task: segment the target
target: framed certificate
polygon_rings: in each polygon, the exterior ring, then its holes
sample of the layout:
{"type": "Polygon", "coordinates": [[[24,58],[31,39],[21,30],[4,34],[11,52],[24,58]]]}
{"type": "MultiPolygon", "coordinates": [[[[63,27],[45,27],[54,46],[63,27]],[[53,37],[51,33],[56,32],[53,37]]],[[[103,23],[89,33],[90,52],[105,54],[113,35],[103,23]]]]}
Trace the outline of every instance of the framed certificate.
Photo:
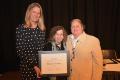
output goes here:
{"type": "Polygon", "coordinates": [[[38,51],[39,58],[38,56],[39,62],[39,66],[41,70],[41,75],[44,76],[68,76],[70,72],[69,73],[70,69],[69,71],[70,67],[70,63],[69,56],[66,51],[38,51]]]}

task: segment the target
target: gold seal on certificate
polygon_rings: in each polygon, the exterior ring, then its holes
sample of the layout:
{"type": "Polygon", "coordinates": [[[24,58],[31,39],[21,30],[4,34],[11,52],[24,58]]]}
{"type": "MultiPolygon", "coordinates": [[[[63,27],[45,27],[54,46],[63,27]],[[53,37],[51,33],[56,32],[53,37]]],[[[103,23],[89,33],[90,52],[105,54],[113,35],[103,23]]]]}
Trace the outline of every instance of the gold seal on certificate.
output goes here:
{"type": "Polygon", "coordinates": [[[69,69],[70,65],[69,67],[70,62],[69,64],[70,60],[69,62],[69,57],[66,51],[38,51],[39,56],[38,60],[39,58],[39,64],[41,71],[41,75],[45,76],[44,75],[46,76],[47,75],[51,76],[49,75],[53,76],[57,76],[64,75],[68,76],[69,74],[69,69]]]}

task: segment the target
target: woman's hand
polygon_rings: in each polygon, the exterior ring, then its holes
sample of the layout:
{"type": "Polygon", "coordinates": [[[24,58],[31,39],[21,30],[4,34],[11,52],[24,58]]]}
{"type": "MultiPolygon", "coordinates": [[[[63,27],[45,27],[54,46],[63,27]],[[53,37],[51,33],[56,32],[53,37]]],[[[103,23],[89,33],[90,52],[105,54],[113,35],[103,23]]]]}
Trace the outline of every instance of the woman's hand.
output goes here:
{"type": "Polygon", "coordinates": [[[39,67],[35,66],[34,65],[34,69],[37,75],[37,78],[40,78],[41,72],[39,67]]]}

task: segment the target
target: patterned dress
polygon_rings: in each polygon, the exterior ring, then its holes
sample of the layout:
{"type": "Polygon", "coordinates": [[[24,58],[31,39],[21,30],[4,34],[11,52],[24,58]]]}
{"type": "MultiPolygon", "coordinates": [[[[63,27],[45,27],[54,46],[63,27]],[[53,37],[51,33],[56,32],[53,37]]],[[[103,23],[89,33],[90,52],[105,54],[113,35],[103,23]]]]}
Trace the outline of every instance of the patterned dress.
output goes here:
{"type": "Polygon", "coordinates": [[[45,32],[40,30],[39,27],[33,28],[25,28],[24,25],[22,25],[17,28],[16,29],[16,47],[17,55],[20,59],[20,71],[22,75],[21,78],[22,76],[22,80],[34,80],[36,79],[36,75],[33,67],[38,65],[38,52],[36,51],[42,50],[45,43],[45,32]]]}

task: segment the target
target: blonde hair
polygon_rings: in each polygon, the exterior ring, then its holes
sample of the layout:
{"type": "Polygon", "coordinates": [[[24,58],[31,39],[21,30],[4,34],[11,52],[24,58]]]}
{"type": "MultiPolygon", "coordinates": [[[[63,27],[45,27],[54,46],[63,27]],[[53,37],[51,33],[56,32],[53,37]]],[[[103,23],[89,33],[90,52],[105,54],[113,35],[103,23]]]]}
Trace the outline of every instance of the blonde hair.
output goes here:
{"type": "Polygon", "coordinates": [[[38,24],[38,26],[43,32],[45,30],[44,19],[42,8],[40,4],[38,3],[33,3],[29,5],[26,12],[25,19],[25,25],[28,27],[32,26],[31,25],[29,18],[30,16],[30,12],[34,7],[38,7],[40,10],[40,16],[37,26],[38,24]]]}

